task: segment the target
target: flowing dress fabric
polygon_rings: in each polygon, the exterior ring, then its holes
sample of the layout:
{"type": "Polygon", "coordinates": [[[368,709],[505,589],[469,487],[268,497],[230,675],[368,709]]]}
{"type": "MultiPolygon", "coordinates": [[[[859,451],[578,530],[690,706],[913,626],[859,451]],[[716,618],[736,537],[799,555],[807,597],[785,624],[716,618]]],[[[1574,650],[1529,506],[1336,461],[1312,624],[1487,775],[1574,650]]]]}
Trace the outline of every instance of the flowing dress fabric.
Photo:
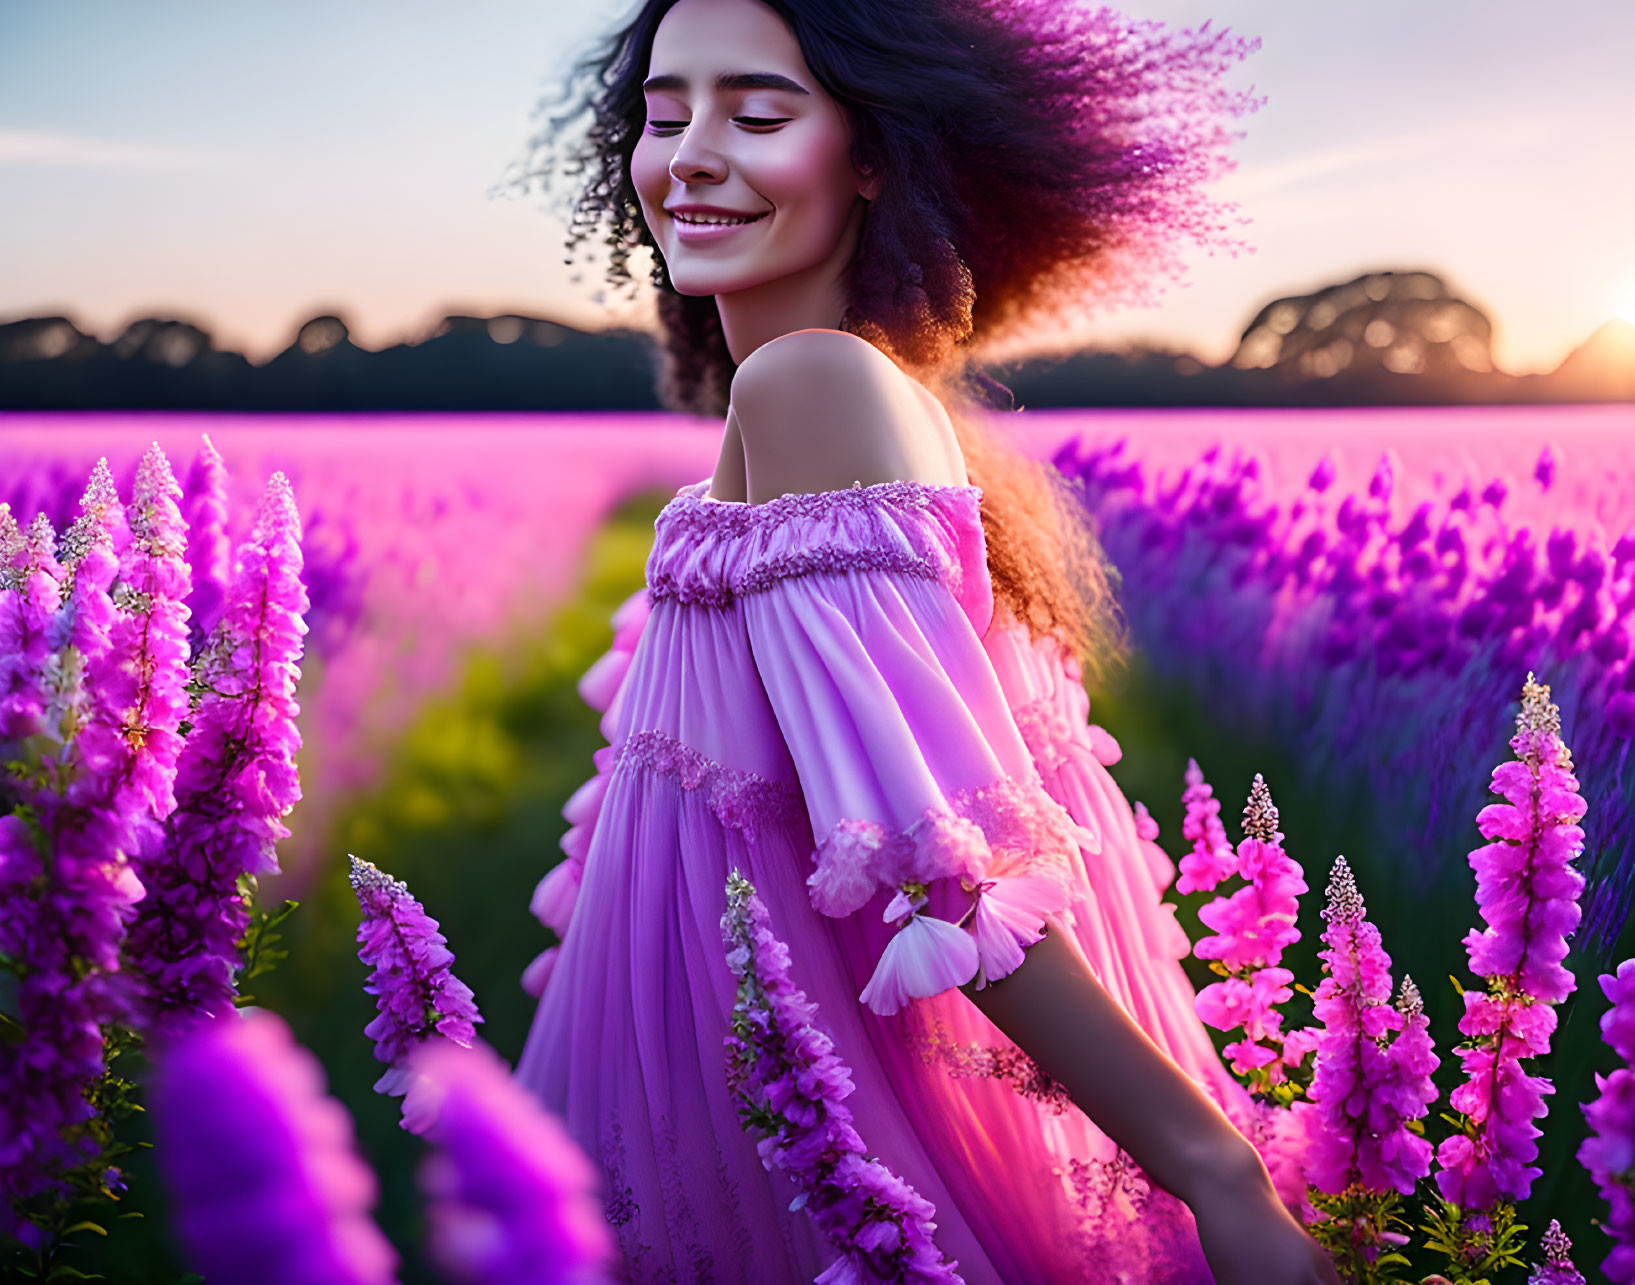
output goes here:
{"type": "Polygon", "coordinates": [[[631,1281],[809,1282],[839,1256],[800,1209],[789,1177],[766,1171],[726,1089],[723,1048],[736,992],[721,935],[727,874],[736,867],[755,887],[856,1087],[845,1103],[868,1150],[935,1206],[935,1242],[969,1285],[1209,1281],[1189,1211],[1146,1178],[955,986],[901,1003],[861,1000],[902,923],[886,922],[898,877],[931,871],[924,913],[957,922],[980,895],[958,869],[1049,869],[1053,919],[1147,1034],[1238,1120],[1246,1102],[1193,1011],[1193,991],[1179,963],[1187,943],[1159,896],[1174,870],[1159,848],[1137,836],[1133,812],[1106,770],[1118,748],[1093,725],[1076,665],[994,609],[976,487],[897,482],[744,505],[707,499],[708,480],[683,489],[658,517],[644,592],[616,615],[616,644],[580,687],[605,716],[596,774],[569,802],[565,860],[543,880],[533,909],[564,937],[530,972],[543,993],[517,1075],[565,1124],[602,1170],[604,1199],[631,1281]]]}

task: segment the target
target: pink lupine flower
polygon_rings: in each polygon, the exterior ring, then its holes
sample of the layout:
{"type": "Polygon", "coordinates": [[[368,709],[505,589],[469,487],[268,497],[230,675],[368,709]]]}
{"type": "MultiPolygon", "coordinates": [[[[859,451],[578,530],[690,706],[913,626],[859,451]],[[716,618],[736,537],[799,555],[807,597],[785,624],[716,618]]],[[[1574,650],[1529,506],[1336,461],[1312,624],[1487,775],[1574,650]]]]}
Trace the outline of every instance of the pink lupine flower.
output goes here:
{"type": "Polygon", "coordinates": [[[131,930],[127,957],[140,982],[140,1021],[149,1028],[167,1030],[232,1009],[239,942],[250,920],[239,880],[278,871],[276,843],[289,834],[282,820],[301,796],[294,756],[301,743],[295,720],[308,598],[301,580],[301,527],[289,481],[277,472],[268,482],[248,540],[239,546],[223,612],[195,669],[203,690],[177,764],[174,810],[166,820],[164,841],[155,852],[144,855],[141,872],[147,892],[131,930]]]}
{"type": "Polygon", "coordinates": [[[1213,891],[1220,882],[1237,872],[1237,856],[1219,819],[1220,801],[1214,798],[1212,787],[1206,782],[1196,761],[1189,757],[1185,777],[1187,785],[1183,795],[1184,815],[1181,834],[1192,844],[1192,851],[1180,860],[1181,874],[1175,885],[1177,892],[1213,891]]]}
{"type": "Polygon", "coordinates": [[[1576,1156],[1592,1177],[1609,1208],[1599,1225],[1614,1240],[1614,1249],[1601,1265],[1608,1280],[1623,1285],[1635,1281],[1635,1183],[1630,1176],[1635,1172],[1635,1070],[1628,1064],[1635,1059],[1635,959],[1622,961],[1614,974],[1600,976],[1600,986],[1613,1006],[1600,1018],[1603,1037],[1625,1064],[1606,1076],[1594,1075],[1599,1097],[1581,1108],[1590,1128],[1576,1156]]]}
{"type": "Polygon", "coordinates": [[[1477,902],[1488,927],[1464,938],[1472,971],[1488,980],[1487,990],[1467,989],[1460,1029],[1470,1040],[1459,1054],[1466,1079],[1450,1096],[1450,1104],[1468,1118],[1465,1130],[1444,1140],[1437,1152],[1437,1182],[1444,1199],[1470,1210],[1488,1210],[1502,1199],[1523,1200],[1542,1171],[1532,1165],[1540,1131],[1532,1122],[1547,1113],[1544,1097],[1555,1090],[1547,1079],[1524,1073],[1522,1059],[1546,1054],[1557,1021],[1553,1006],[1575,988],[1574,976],[1561,964],[1567,951],[1566,935],[1577,926],[1583,876],[1569,864],[1583,849],[1584,833],[1578,823],[1587,809],[1572,771],[1571,754],[1561,739],[1559,710],[1529,672],[1511,746],[1517,758],[1493,769],[1491,789],[1508,801],[1482,808],[1476,824],[1489,843],[1469,855],[1477,876],[1477,902]]]}
{"type": "Polygon", "coordinates": [[[817,1009],[789,977],[789,948],[771,932],[767,911],[751,885],[735,869],[726,881],[727,909],[721,921],[727,962],[739,983],[731,1033],[725,1040],[728,1081],[746,1127],[760,1134],[763,1165],[786,1171],[801,1191],[796,1201],[840,1254],[816,1280],[817,1285],[841,1285],[884,1280],[952,1285],[962,1280],[933,1244],[935,1208],[877,1160],[870,1160],[842,1100],[855,1089],[849,1069],[834,1052],[832,1040],[816,1026],[817,1009]]]}
{"type": "Polygon", "coordinates": [[[1534,1267],[1528,1279],[1528,1285],[1585,1285],[1585,1281],[1570,1259],[1571,1241],[1562,1230],[1558,1220],[1552,1218],[1541,1240],[1541,1247],[1545,1256],[1545,1263],[1534,1267]]]}
{"type": "Polygon", "coordinates": [[[201,447],[190,466],[184,489],[181,510],[187,526],[191,587],[186,601],[191,613],[190,640],[193,652],[200,651],[220,615],[232,570],[231,547],[228,534],[228,482],[225,464],[207,434],[203,434],[201,447]]]}
{"type": "Polygon", "coordinates": [[[1237,873],[1249,882],[1229,897],[1218,897],[1200,910],[1200,920],[1217,934],[1200,940],[1194,949],[1199,958],[1216,959],[1232,970],[1276,964],[1285,948],[1298,940],[1298,896],[1307,890],[1300,865],[1282,850],[1282,833],[1276,829],[1278,815],[1262,776],[1257,772],[1245,812],[1246,835],[1238,848],[1237,873]]]}
{"type": "Polygon", "coordinates": [[[1437,1064],[1417,988],[1405,978],[1399,1007],[1391,1006],[1390,962],[1343,856],[1335,861],[1328,888],[1323,958],[1325,975],[1314,996],[1314,1013],[1324,1029],[1316,1050],[1307,1123],[1312,1138],[1306,1169],[1313,1186],[1336,1195],[1355,1185],[1377,1194],[1392,1190],[1408,1195],[1430,1167],[1430,1144],[1406,1127],[1408,1121],[1423,1117],[1436,1094],[1428,1076],[1437,1064]],[[1391,1032],[1401,1032],[1388,1044],[1391,1032]]]}
{"type": "MultiPolygon", "coordinates": [[[[466,1047],[475,1039],[474,1025],[482,1021],[469,988],[451,973],[454,957],[437,925],[401,880],[395,879],[368,862],[349,855],[351,884],[363,911],[358,933],[360,959],[373,970],[364,991],[377,996],[378,1015],[365,1029],[376,1042],[375,1058],[389,1065],[374,1087],[378,1093],[402,1096],[411,1085],[410,1056],[419,1045],[440,1037],[466,1047]]],[[[413,1120],[406,1109],[403,1127],[408,1128],[413,1120]]]]}
{"type": "Polygon", "coordinates": [[[468,1048],[440,1039],[418,1047],[411,1056],[411,1067],[435,1105],[424,1134],[436,1147],[419,1168],[419,1183],[427,1198],[428,1243],[435,1261],[452,1280],[476,1285],[597,1285],[611,1281],[616,1249],[597,1191],[599,1175],[559,1121],[511,1078],[506,1064],[481,1040],[468,1048]]]}
{"type": "MultiPolygon", "coordinates": [[[[1263,777],[1256,773],[1244,812],[1245,837],[1233,862],[1239,873],[1252,882],[1228,897],[1218,896],[1200,911],[1200,919],[1219,933],[1202,939],[1193,948],[1197,957],[1216,959],[1229,976],[1200,990],[1195,1001],[1200,1020],[1220,1030],[1243,1029],[1246,1038],[1229,1044],[1223,1050],[1236,1074],[1255,1077],[1257,1090],[1281,1083],[1288,1077],[1280,1049],[1282,1038],[1280,1005],[1292,998],[1293,973],[1279,965],[1283,949],[1297,939],[1298,894],[1306,890],[1301,867],[1282,850],[1277,811],[1263,777]]],[[[1198,834],[1206,836],[1203,805],[1198,803],[1198,834]]]]}
{"type": "Polygon", "coordinates": [[[293,1282],[325,1282],[334,1285],[388,1285],[396,1280],[397,1255],[369,1215],[378,1192],[376,1177],[355,1151],[352,1121],[340,1103],[324,1092],[324,1072],[315,1058],[295,1042],[283,1020],[258,1009],[243,1015],[230,1012],[194,1025],[166,1044],[156,1062],[149,1107],[157,1142],[155,1157],[170,1194],[173,1222],[189,1266],[209,1279],[244,1285],[289,1285],[293,1282]]]}

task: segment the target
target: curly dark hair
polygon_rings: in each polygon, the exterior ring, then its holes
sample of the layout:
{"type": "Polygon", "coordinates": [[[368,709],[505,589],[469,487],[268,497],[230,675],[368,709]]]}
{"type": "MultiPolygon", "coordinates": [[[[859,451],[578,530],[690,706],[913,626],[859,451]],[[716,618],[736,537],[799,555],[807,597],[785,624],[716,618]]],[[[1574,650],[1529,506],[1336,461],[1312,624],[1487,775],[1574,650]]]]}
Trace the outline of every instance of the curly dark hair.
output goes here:
{"type": "MultiPolygon", "coordinates": [[[[1238,250],[1222,218],[1235,207],[1206,198],[1201,187],[1228,169],[1229,122],[1262,102],[1219,83],[1223,72],[1259,45],[1219,30],[1174,30],[1061,0],[762,0],[788,24],[814,77],[848,114],[854,164],[884,176],[848,271],[842,328],[871,342],[938,395],[951,414],[982,504],[995,599],[1037,636],[1055,633],[1094,680],[1125,659],[1127,644],[1111,591],[1117,580],[1072,489],[1052,466],[1025,457],[990,431],[993,384],[973,363],[1018,355],[1037,337],[1109,303],[1144,302],[1182,269],[1176,242],[1238,250]]],[[[641,245],[652,251],[661,344],[660,397],[668,407],[698,415],[725,415],[734,370],[713,297],[685,297],[672,287],[630,177],[630,159],[647,120],[643,87],[656,27],[678,0],[645,0],[631,19],[574,67],[557,101],[547,105],[522,182],[570,180],[569,254],[602,230],[611,282],[635,292],[629,257],[641,245]],[[570,127],[588,114],[582,137],[570,127]]]]}

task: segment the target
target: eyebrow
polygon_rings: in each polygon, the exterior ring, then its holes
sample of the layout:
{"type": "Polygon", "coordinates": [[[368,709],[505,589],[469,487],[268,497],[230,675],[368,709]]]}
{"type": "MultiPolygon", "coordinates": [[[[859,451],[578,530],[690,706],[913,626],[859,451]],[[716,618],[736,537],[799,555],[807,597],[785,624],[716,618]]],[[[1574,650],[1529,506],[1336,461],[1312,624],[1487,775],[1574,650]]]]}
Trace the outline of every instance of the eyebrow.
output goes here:
{"type": "MultiPolygon", "coordinates": [[[[810,91],[787,77],[774,73],[759,72],[755,73],[724,73],[716,77],[714,84],[717,90],[726,92],[759,89],[780,91],[807,95],[810,91]]],[[[684,77],[673,74],[663,74],[650,77],[642,84],[645,92],[686,90],[688,82],[684,77]]]]}

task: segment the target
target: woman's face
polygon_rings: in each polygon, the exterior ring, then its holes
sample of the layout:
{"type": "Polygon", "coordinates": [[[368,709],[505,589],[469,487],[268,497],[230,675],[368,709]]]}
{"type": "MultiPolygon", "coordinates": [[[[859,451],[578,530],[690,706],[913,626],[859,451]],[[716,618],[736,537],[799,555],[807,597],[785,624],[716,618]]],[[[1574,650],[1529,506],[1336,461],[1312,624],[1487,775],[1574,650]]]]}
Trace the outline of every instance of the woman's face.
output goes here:
{"type": "Polygon", "coordinates": [[[631,176],[646,220],[678,293],[694,296],[731,294],[825,265],[839,272],[855,247],[865,200],[873,198],[878,182],[858,175],[850,160],[850,130],[844,112],[810,74],[793,33],[772,9],[756,0],[679,0],[657,27],[646,82],[647,122],[632,155],[631,176]],[[728,219],[729,225],[705,226],[709,219],[728,219]]]}

